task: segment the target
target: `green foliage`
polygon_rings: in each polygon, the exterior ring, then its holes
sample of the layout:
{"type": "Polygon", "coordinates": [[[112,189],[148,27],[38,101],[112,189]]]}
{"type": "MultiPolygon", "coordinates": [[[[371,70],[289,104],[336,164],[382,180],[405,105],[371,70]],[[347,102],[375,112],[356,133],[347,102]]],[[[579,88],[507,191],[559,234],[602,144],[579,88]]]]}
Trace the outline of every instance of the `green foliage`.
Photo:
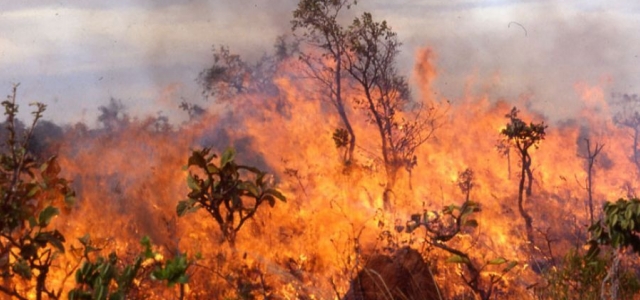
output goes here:
{"type": "Polygon", "coordinates": [[[78,239],[83,247],[83,254],[85,261],[75,274],[76,287],[69,292],[68,299],[75,299],[100,300],[107,299],[112,300],[128,298],[130,291],[136,287],[137,283],[143,280],[146,275],[150,274],[149,278],[155,280],[166,281],[169,287],[179,284],[186,284],[189,279],[186,271],[194,261],[187,259],[186,255],[180,254],[173,258],[162,262],[158,253],[154,252],[150,239],[146,236],[141,239],[140,243],[143,247],[142,251],[129,263],[123,261],[115,252],[111,252],[107,257],[99,256],[94,259],[89,258],[91,253],[101,250],[93,244],[88,235],[78,239]]]}
{"type": "Polygon", "coordinates": [[[75,195],[66,179],[59,177],[61,169],[54,156],[40,165],[27,150],[27,146],[33,135],[33,130],[46,108],[45,104],[38,103],[32,104],[37,108],[32,112],[34,119],[21,140],[17,136],[17,120],[18,106],[16,102],[17,85],[15,85],[12,94],[1,104],[5,109],[6,120],[4,124],[8,133],[4,150],[0,154],[0,275],[6,279],[20,278],[30,283],[31,289],[19,292],[15,285],[0,286],[0,292],[21,299],[25,299],[23,292],[34,292],[38,300],[44,296],[54,299],[59,297],[61,290],[54,290],[47,286],[46,282],[49,272],[57,257],[65,251],[63,234],[57,230],[49,228],[54,217],[61,213],[57,205],[74,203],[75,195]]]}
{"type": "Polygon", "coordinates": [[[510,141],[514,142],[519,150],[527,149],[531,146],[537,145],[540,141],[544,140],[546,134],[544,130],[548,127],[543,123],[531,123],[527,125],[524,121],[517,117],[519,111],[514,107],[506,117],[510,119],[510,123],[507,124],[506,128],[502,129],[501,133],[510,141]]]}
{"type": "Polygon", "coordinates": [[[611,246],[615,249],[623,249],[629,247],[636,253],[640,255],[640,239],[637,234],[640,233],[640,200],[636,198],[628,199],[621,199],[614,203],[607,201],[603,208],[603,219],[596,221],[589,229],[591,236],[589,243],[590,247],[588,255],[592,257],[597,255],[600,251],[600,246],[603,245],[611,246]]]}
{"type": "Polygon", "coordinates": [[[411,220],[407,224],[407,231],[410,232],[423,225],[430,235],[431,239],[435,242],[445,242],[450,240],[463,230],[466,226],[472,229],[478,226],[477,220],[473,219],[473,214],[481,211],[480,204],[470,199],[470,194],[474,186],[474,175],[472,169],[467,169],[459,174],[458,185],[461,191],[465,195],[465,199],[461,206],[453,204],[444,207],[440,213],[426,212],[422,214],[415,214],[411,216],[411,220]]]}
{"type": "Polygon", "coordinates": [[[532,195],[533,175],[531,168],[532,159],[529,153],[529,148],[532,146],[538,147],[539,143],[544,139],[547,126],[543,123],[531,123],[528,125],[517,116],[518,112],[517,108],[513,107],[509,114],[504,116],[510,121],[500,133],[507,139],[502,141],[502,145],[507,144],[513,144],[518,150],[518,154],[521,160],[521,165],[518,198],[518,210],[525,222],[527,238],[533,245],[534,240],[533,227],[533,219],[525,209],[524,201],[525,185],[525,178],[528,183],[526,189],[526,196],[532,195]]]}
{"type": "Polygon", "coordinates": [[[181,216],[204,207],[213,217],[219,225],[225,239],[233,246],[236,234],[247,220],[253,217],[260,205],[267,202],[272,208],[278,199],[285,203],[286,199],[282,193],[273,187],[266,173],[255,168],[236,164],[235,159],[235,150],[227,149],[221,156],[218,164],[213,162],[217,155],[211,152],[209,148],[205,148],[199,151],[193,151],[186,167],[195,169],[194,173],[190,171],[187,177],[187,184],[189,188],[188,199],[179,202],[177,206],[177,214],[181,216]]]}
{"type": "MultiPolygon", "coordinates": [[[[547,284],[535,290],[538,299],[572,299],[591,300],[600,299],[601,291],[601,283],[607,274],[609,266],[610,258],[600,257],[591,257],[588,255],[583,255],[572,249],[564,258],[561,264],[557,267],[550,268],[543,276],[547,284]]],[[[621,295],[622,299],[631,299],[634,294],[640,291],[640,283],[637,278],[632,272],[624,272],[621,276],[621,295]]]]}
{"type": "Polygon", "coordinates": [[[184,284],[188,283],[189,278],[186,272],[191,263],[187,258],[187,256],[182,254],[178,254],[175,258],[169,259],[165,262],[165,265],[157,267],[152,273],[152,278],[158,280],[163,280],[167,281],[167,284],[170,288],[176,284],[184,284]]]}
{"type": "Polygon", "coordinates": [[[461,206],[453,204],[446,206],[439,212],[425,212],[421,214],[413,214],[407,223],[406,230],[410,233],[422,226],[426,229],[426,241],[431,245],[445,251],[450,255],[444,262],[461,265],[465,268],[461,276],[467,286],[478,296],[482,299],[490,299],[498,284],[502,281],[504,276],[517,266],[517,262],[508,260],[502,257],[498,257],[478,263],[466,250],[461,250],[449,245],[455,237],[467,230],[472,230],[479,225],[473,214],[481,211],[480,205],[469,198],[474,185],[474,174],[471,169],[467,169],[460,173],[458,179],[458,185],[465,198],[461,206]]]}

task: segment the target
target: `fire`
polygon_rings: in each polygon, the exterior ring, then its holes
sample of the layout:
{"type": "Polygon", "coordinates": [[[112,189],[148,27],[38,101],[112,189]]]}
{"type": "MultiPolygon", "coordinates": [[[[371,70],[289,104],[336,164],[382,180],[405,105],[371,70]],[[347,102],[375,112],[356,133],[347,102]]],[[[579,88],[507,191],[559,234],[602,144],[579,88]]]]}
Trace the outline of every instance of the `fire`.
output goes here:
{"type": "MultiPolygon", "coordinates": [[[[499,256],[519,263],[504,279],[503,291],[513,298],[532,297],[528,286],[540,283],[540,266],[534,266],[525,249],[530,246],[516,206],[519,156],[512,149],[506,154],[497,150],[500,133],[507,122],[505,115],[512,107],[512,102],[468,94],[462,99],[439,99],[431,83],[436,79],[434,49],[418,51],[414,77],[419,94],[418,101],[449,106],[446,116],[432,138],[415,152],[418,164],[410,175],[402,172],[392,196],[394,203],[392,211],[383,209],[384,167],[376,151],[379,137],[365,115],[350,107],[359,144],[354,165],[345,168],[330,135],[341,124],[331,107],[314,92],[317,82],[294,76],[301,66],[294,61],[282,66],[275,84],[279,91],[276,95],[252,94],[238,96],[230,100],[226,109],[214,105],[201,118],[166,132],[150,131],[145,121],[135,121],[123,128],[93,136],[70,129],[60,149],[59,157],[64,176],[74,181],[79,201],[70,214],[54,221],[71,243],[77,245],[76,238],[88,233],[103,247],[126,257],[134,254],[139,238],[147,234],[159,248],[154,260],[160,262],[179,253],[200,254],[198,266],[191,269],[187,293],[194,298],[218,298],[239,294],[238,286],[260,290],[263,298],[302,299],[332,299],[347,292],[349,284],[369,256],[389,248],[407,246],[419,249],[437,271],[433,276],[447,296],[465,292],[458,265],[443,264],[447,254],[432,247],[424,251],[424,230],[408,233],[399,229],[414,213],[429,212],[431,218],[445,206],[462,203],[465,197],[457,183],[461,172],[468,168],[474,170],[475,180],[469,198],[481,205],[475,230],[463,230],[452,244],[473,254],[473,259],[490,260],[499,256]],[[235,249],[223,243],[218,227],[204,210],[178,219],[174,207],[187,194],[185,163],[191,148],[210,145],[220,154],[229,144],[237,149],[239,160],[268,171],[289,200],[262,211],[239,232],[235,249]]],[[[601,87],[578,83],[576,88],[585,106],[578,118],[549,126],[546,139],[532,152],[533,192],[524,204],[532,215],[540,244],[535,245],[538,254],[559,257],[580,242],[588,222],[585,185],[585,138],[606,146],[595,164],[594,197],[599,208],[604,200],[628,196],[638,188],[634,176],[638,171],[629,159],[632,150],[626,130],[613,124],[610,110],[601,87]]],[[[544,121],[543,115],[521,108],[523,120],[544,121]]],[[[73,263],[74,257],[68,253],[60,264],[73,263]]],[[[357,96],[357,90],[347,90],[349,98],[357,96]]],[[[161,299],[168,294],[161,293],[148,297],[161,299]]],[[[482,273],[485,280],[499,273],[482,273]]],[[[57,276],[64,276],[62,267],[57,276]]]]}

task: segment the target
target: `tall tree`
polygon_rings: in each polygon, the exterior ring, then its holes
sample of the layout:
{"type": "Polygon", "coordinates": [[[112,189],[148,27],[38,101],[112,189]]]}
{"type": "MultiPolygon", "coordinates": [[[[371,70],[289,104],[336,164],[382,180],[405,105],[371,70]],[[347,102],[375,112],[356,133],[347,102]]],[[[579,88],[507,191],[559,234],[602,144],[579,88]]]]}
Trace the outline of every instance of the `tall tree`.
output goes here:
{"type": "Polygon", "coordinates": [[[399,75],[396,66],[396,60],[399,50],[400,43],[395,32],[387,25],[386,21],[378,22],[374,21],[370,13],[365,13],[360,17],[355,19],[349,29],[345,37],[347,42],[346,63],[345,68],[354,80],[361,93],[361,97],[356,99],[357,104],[366,111],[371,121],[375,125],[380,136],[382,158],[384,163],[387,180],[385,195],[385,205],[390,205],[388,195],[392,192],[396,182],[399,170],[405,167],[409,172],[416,163],[415,150],[430,137],[438,126],[437,110],[433,107],[426,108],[422,105],[412,103],[409,98],[410,94],[408,84],[404,76],[399,75]]]}
{"type": "Polygon", "coordinates": [[[343,160],[347,164],[352,163],[356,142],[356,136],[348,116],[345,102],[342,95],[344,75],[343,61],[345,54],[346,31],[337,21],[339,14],[346,6],[347,10],[356,2],[348,0],[301,0],[293,13],[292,30],[302,32],[302,38],[311,49],[307,51],[300,51],[300,59],[307,67],[307,75],[320,83],[323,89],[329,92],[327,98],[337,111],[345,128],[336,130],[334,134],[334,139],[338,147],[347,147],[343,160]]]}

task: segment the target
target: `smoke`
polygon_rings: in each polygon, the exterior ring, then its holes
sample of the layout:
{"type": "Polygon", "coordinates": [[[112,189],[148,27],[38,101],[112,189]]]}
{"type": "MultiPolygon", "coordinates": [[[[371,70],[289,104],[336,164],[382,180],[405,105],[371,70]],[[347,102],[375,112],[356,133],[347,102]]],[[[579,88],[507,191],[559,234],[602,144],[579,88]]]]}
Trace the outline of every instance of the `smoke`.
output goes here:
{"type": "Polygon", "coordinates": [[[407,70],[413,65],[412,58],[416,48],[427,46],[433,48],[438,55],[436,65],[440,71],[436,86],[444,96],[454,99],[463,98],[466,93],[487,94],[495,98],[513,99],[524,93],[532,95],[533,108],[556,120],[574,116],[580,110],[579,97],[573,90],[573,84],[580,81],[592,84],[607,83],[607,92],[629,92],[634,90],[638,75],[633,66],[637,65],[640,46],[636,41],[640,35],[637,31],[638,19],[622,7],[611,6],[607,9],[570,2],[524,2],[487,5],[470,1],[455,1],[450,3],[390,4],[376,8],[374,16],[388,20],[404,43],[401,65],[407,70]]]}

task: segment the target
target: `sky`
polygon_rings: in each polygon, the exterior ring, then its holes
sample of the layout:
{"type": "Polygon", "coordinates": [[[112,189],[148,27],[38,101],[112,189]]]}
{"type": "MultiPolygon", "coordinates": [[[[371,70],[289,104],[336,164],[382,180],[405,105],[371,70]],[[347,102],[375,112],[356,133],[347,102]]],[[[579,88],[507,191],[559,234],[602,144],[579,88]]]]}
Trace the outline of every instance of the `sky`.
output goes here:
{"type": "MultiPolygon", "coordinates": [[[[25,116],[27,103],[39,101],[49,105],[45,118],[64,124],[84,122],[95,126],[99,106],[107,104],[110,98],[121,99],[130,114],[139,116],[164,114],[177,123],[187,116],[176,107],[183,100],[194,103],[204,102],[196,78],[201,71],[212,64],[212,47],[225,44],[249,61],[271,51],[276,36],[292,32],[289,21],[297,0],[268,0],[102,1],[28,1],[0,2],[0,93],[8,94],[13,83],[20,83],[18,98],[25,116]]],[[[582,106],[575,88],[578,83],[602,86],[608,98],[613,93],[640,93],[640,4],[633,1],[577,1],[381,0],[361,0],[350,13],[356,15],[369,10],[377,20],[387,20],[403,44],[398,63],[401,71],[410,76],[417,50],[428,46],[435,51],[438,76],[435,86],[441,95],[455,101],[468,93],[486,94],[495,99],[515,99],[524,94],[529,95],[533,108],[553,118],[572,116],[582,106]]]]}

